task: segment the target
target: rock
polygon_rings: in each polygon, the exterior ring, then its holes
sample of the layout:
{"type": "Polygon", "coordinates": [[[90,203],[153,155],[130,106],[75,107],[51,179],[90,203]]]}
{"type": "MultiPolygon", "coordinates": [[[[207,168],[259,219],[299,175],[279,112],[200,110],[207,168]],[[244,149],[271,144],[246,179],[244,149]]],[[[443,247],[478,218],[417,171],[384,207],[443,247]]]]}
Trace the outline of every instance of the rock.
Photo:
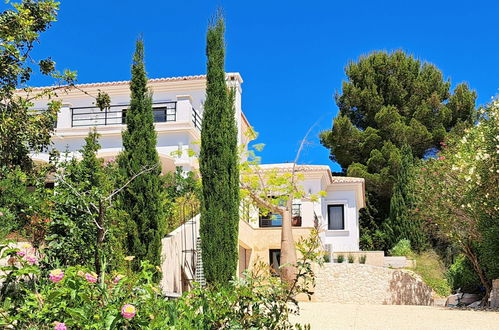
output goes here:
{"type": "Polygon", "coordinates": [[[461,303],[467,305],[482,299],[482,296],[478,294],[474,294],[464,293],[461,299],[461,303]]]}
{"type": "Polygon", "coordinates": [[[476,308],[480,306],[481,300],[477,300],[479,301],[476,301],[468,305],[467,306],[467,307],[472,308],[476,308]]]}
{"type": "Polygon", "coordinates": [[[454,294],[449,296],[448,296],[446,301],[445,304],[446,307],[450,307],[457,306],[459,298],[459,294],[454,294]]]}

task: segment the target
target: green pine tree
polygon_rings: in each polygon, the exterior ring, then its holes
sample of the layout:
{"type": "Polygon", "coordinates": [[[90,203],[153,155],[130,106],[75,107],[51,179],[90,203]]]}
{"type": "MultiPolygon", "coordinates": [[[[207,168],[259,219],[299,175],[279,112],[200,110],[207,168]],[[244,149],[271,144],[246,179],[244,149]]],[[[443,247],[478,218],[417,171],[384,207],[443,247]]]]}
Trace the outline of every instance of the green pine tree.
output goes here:
{"type": "Polygon", "coordinates": [[[388,246],[393,247],[400,239],[406,239],[411,241],[411,247],[417,251],[421,251],[424,247],[426,241],[423,229],[421,223],[412,215],[414,203],[414,198],[410,182],[413,174],[414,162],[411,148],[406,145],[401,148],[401,165],[393,191],[390,204],[390,212],[389,219],[386,226],[389,239],[388,246]]]}
{"type": "MultiPolygon", "coordinates": [[[[476,93],[465,84],[458,84],[451,93],[449,80],[444,80],[442,72],[432,64],[423,62],[401,51],[390,53],[379,51],[362,57],[356,62],[351,62],[345,69],[347,80],[343,82],[341,94],[336,94],[336,102],[339,108],[339,114],[334,120],[332,129],[321,133],[321,143],[331,151],[330,159],[339,163],[346,175],[366,178],[366,192],[374,197],[368,207],[374,208],[367,213],[376,214],[384,221],[389,218],[391,197],[401,162],[401,147],[406,144],[410,146],[414,157],[420,160],[430,150],[440,148],[440,143],[450,131],[459,131],[464,127],[472,124],[476,115],[475,107],[476,93]]],[[[375,244],[383,245],[384,241],[375,244]]]]}
{"type": "Polygon", "coordinates": [[[140,260],[148,260],[154,265],[160,265],[161,240],[164,229],[164,213],[162,199],[161,169],[156,148],[157,139],[154,124],[152,105],[152,97],[147,87],[147,80],[144,62],[144,48],[143,41],[139,39],[136,43],[136,49],[133,59],[132,70],[132,77],[130,85],[131,95],[130,106],[126,114],[126,122],[127,128],[122,134],[124,150],[119,157],[118,162],[124,182],[145,169],[152,169],[133,180],[125,189],[121,195],[123,210],[127,212],[129,219],[127,226],[127,246],[129,254],[135,256],[135,267],[137,267],[140,260]]]}
{"type": "Polygon", "coordinates": [[[229,90],[226,84],[224,64],[225,60],[225,51],[224,36],[225,26],[223,18],[220,14],[214,23],[209,26],[207,33],[207,81],[206,96],[201,135],[200,168],[202,179],[202,199],[200,232],[204,272],[208,283],[226,285],[236,274],[238,255],[239,190],[239,180],[237,134],[237,126],[235,121],[234,96],[233,91],[229,90]]]}

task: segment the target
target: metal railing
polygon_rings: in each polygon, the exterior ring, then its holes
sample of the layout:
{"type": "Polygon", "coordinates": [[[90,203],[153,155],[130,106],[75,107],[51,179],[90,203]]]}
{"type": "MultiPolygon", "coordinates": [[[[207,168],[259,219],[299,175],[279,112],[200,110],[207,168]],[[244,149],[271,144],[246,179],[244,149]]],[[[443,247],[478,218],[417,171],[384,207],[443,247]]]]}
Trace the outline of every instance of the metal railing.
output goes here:
{"type": "Polygon", "coordinates": [[[192,120],[194,127],[199,128],[197,129],[201,130],[201,125],[202,119],[199,113],[193,108],[192,109],[192,120]]]}
{"type": "MultiPolygon", "coordinates": [[[[95,106],[83,107],[75,107],[71,108],[71,127],[96,126],[121,125],[126,123],[125,121],[126,115],[126,111],[130,104],[125,104],[123,105],[112,105],[108,108],[103,110],[95,106]]],[[[170,102],[153,102],[153,108],[154,122],[167,122],[176,121],[176,101],[172,101],[170,102]]]]}

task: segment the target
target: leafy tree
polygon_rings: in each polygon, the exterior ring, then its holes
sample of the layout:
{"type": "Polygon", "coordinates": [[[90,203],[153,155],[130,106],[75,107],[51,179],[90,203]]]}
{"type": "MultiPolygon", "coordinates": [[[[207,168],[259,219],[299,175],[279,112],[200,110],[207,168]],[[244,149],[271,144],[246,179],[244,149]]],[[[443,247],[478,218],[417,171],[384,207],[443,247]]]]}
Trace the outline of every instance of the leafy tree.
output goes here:
{"type": "Polygon", "coordinates": [[[208,283],[226,285],[236,274],[238,255],[239,190],[239,172],[238,161],[237,128],[235,119],[234,96],[233,91],[227,88],[225,76],[225,49],[224,38],[225,24],[222,16],[218,15],[213,23],[208,27],[206,52],[207,58],[207,76],[206,97],[201,134],[201,146],[199,162],[202,179],[202,195],[200,232],[204,271],[208,283]]]}
{"type": "Polygon", "coordinates": [[[339,108],[339,114],[334,120],[332,129],[321,133],[321,143],[331,150],[331,160],[338,162],[347,175],[366,178],[366,192],[375,196],[371,203],[384,220],[388,217],[392,191],[401,163],[401,147],[406,144],[410,147],[415,158],[422,158],[429,150],[441,148],[439,144],[450,130],[463,128],[474,120],[476,92],[470,90],[466,84],[458,84],[451,94],[449,81],[444,81],[441,71],[432,64],[424,63],[401,51],[390,53],[380,51],[362,57],[356,62],[350,63],[346,68],[347,81],[343,82],[342,93],[336,95],[336,102],[339,108]]]}
{"type": "MultiPolygon", "coordinates": [[[[136,43],[136,47],[132,67],[132,77],[130,85],[131,95],[130,107],[127,111],[126,122],[127,128],[122,135],[124,148],[118,159],[119,167],[125,182],[145,168],[152,169],[129,184],[121,194],[122,208],[129,215],[129,220],[126,224],[127,228],[127,245],[129,254],[135,256],[137,260],[148,260],[152,265],[160,266],[161,241],[164,231],[164,210],[162,201],[163,197],[162,181],[160,177],[161,169],[156,148],[156,134],[154,126],[151,95],[147,87],[147,80],[144,62],[144,48],[143,41],[139,39],[136,43]]],[[[134,264],[138,268],[138,261],[134,264]]]]}
{"type": "MultiPolygon", "coordinates": [[[[0,169],[0,177],[6,174],[5,169],[19,166],[22,171],[30,171],[33,167],[33,163],[29,155],[33,152],[44,152],[51,143],[50,139],[61,103],[57,98],[59,93],[75,88],[76,72],[67,70],[62,73],[56,70],[55,62],[49,57],[37,61],[32,54],[35,46],[39,41],[40,34],[46,31],[56,19],[59,4],[51,0],[24,0],[19,3],[13,3],[13,9],[6,10],[0,14],[0,163],[6,167],[0,169]],[[55,82],[54,86],[35,90],[27,86],[35,70],[46,76],[53,78],[55,82]],[[40,111],[29,110],[34,105],[33,101],[38,99],[48,99],[47,109],[40,111]]],[[[96,97],[98,106],[102,108],[108,106],[108,95],[100,92],[96,97]]]]}
{"type": "Polygon", "coordinates": [[[414,162],[412,152],[410,146],[404,145],[401,150],[402,155],[401,164],[390,202],[390,209],[389,218],[386,225],[388,234],[389,244],[391,247],[401,240],[409,240],[413,249],[420,252],[424,247],[426,242],[423,228],[419,219],[415,218],[413,214],[414,205],[413,186],[411,179],[414,174],[414,162]]]}
{"type": "Polygon", "coordinates": [[[436,234],[448,240],[458,247],[467,258],[478,276],[486,292],[485,303],[491,289],[491,279],[499,277],[499,264],[497,239],[499,231],[499,224],[497,216],[499,209],[499,155],[497,151],[499,143],[499,101],[495,100],[481,112],[477,125],[465,130],[463,136],[452,136],[447,140],[448,145],[438,154],[438,158],[431,158],[424,161],[415,180],[416,199],[419,217],[427,222],[427,227],[433,227],[436,234]]]}

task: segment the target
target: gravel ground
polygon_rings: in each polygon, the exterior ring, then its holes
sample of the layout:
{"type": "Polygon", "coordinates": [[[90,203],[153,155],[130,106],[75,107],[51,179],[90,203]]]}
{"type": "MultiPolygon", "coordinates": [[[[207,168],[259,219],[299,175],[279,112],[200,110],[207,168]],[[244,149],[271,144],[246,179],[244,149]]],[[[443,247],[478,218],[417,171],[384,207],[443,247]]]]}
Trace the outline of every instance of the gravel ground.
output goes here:
{"type": "Polygon", "coordinates": [[[309,323],[312,329],[380,329],[386,330],[397,329],[454,329],[492,329],[499,330],[499,312],[489,311],[480,311],[460,310],[441,307],[425,306],[379,305],[362,305],[307,302],[309,303],[300,303],[301,315],[292,317],[293,322],[309,323]]]}

